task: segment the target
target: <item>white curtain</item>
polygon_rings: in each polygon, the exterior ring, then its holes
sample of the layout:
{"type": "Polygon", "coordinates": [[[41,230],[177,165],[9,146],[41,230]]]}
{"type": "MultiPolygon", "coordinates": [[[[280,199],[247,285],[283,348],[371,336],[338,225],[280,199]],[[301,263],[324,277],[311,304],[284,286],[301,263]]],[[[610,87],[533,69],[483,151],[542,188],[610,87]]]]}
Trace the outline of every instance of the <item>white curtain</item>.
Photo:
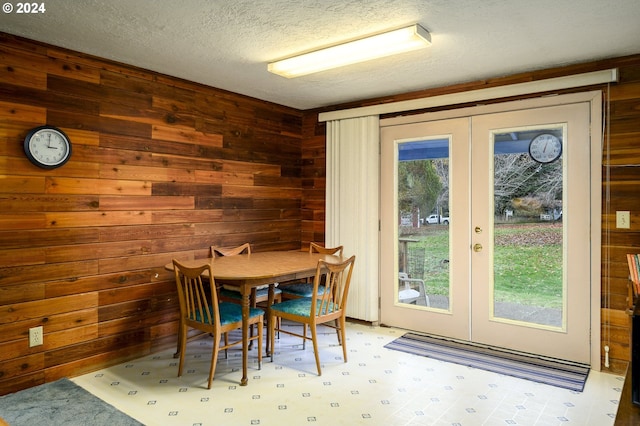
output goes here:
{"type": "Polygon", "coordinates": [[[347,317],[374,322],[378,321],[379,276],[379,151],[379,116],[371,116],[331,121],[327,122],[326,213],[325,245],[329,247],[344,245],[344,254],[348,256],[355,254],[356,258],[349,294],[347,310],[347,317]]]}

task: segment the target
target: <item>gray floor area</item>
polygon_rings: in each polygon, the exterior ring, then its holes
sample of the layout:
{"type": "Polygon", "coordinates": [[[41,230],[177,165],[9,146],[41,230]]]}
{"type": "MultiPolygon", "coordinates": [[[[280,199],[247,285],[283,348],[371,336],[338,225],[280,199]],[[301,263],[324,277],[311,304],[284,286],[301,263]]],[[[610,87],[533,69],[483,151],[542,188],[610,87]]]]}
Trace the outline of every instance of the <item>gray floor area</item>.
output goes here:
{"type": "MultiPolygon", "coordinates": [[[[541,307],[502,302],[495,304],[495,316],[501,318],[538,324],[542,325],[555,326],[560,327],[562,324],[562,311],[558,309],[554,309],[541,307]]],[[[436,295],[429,295],[430,307],[440,309],[448,309],[450,299],[446,296],[436,295]]]]}

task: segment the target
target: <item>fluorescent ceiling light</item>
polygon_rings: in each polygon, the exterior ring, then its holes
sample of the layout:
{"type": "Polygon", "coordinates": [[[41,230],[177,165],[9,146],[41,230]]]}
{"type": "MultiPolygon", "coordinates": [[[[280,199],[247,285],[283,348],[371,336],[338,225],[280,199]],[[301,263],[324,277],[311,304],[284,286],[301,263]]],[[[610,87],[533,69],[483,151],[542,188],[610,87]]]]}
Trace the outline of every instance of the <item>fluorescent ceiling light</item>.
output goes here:
{"type": "Polygon", "coordinates": [[[329,47],[274,62],[268,64],[268,71],[289,78],[296,77],[343,66],[414,50],[426,47],[431,44],[430,33],[419,25],[416,24],[408,27],[329,47]]]}

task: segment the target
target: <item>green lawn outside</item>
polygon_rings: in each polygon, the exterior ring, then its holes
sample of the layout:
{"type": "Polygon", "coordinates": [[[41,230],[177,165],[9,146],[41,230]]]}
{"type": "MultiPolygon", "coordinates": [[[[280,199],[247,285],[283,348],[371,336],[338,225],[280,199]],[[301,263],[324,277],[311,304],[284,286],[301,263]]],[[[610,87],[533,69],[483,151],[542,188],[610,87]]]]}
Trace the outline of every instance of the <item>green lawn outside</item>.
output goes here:
{"type": "MultiPolygon", "coordinates": [[[[512,225],[500,224],[495,226],[494,275],[496,301],[551,308],[562,308],[562,223],[533,223],[512,225]]],[[[411,236],[421,241],[409,245],[409,256],[415,256],[416,249],[420,253],[424,249],[424,278],[427,285],[429,294],[449,295],[449,239],[448,226],[440,225],[430,225],[411,231],[411,236]]],[[[410,272],[419,272],[410,269],[410,272]]]]}

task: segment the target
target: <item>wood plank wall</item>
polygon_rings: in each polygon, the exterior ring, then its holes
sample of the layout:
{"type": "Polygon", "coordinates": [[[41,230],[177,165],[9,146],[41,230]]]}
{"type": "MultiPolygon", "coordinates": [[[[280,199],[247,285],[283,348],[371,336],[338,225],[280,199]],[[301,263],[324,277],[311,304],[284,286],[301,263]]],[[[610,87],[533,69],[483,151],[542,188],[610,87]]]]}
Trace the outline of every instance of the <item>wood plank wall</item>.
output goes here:
{"type": "Polygon", "coordinates": [[[138,357],[175,343],[178,306],[172,275],[162,267],[173,258],[188,259],[207,257],[210,244],[228,246],[251,242],[255,251],[301,248],[302,162],[302,112],[247,97],[0,33],[0,395],[138,357]],[[62,128],[73,142],[72,160],[59,169],[47,171],[30,164],[21,148],[27,130],[46,123],[62,128]],[[28,328],[40,325],[44,326],[44,346],[28,347],[28,328]]]}
{"type": "MultiPolygon", "coordinates": [[[[324,111],[338,110],[421,98],[556,77],[618,67],[620,74],[619,82],[609,86],[601,86],[562,91],[557,93],[568,93],[601,89],[610,102],[604,102],[603,111],[607,112],[603,154],[602,281],[602,344],[610,347],[610,368],[604,368],[604,349],[602,355],[603,370],[623,374],[630,358],[630,318],[627,313],[628,270],[625,253],[640,253],[640,54],[628,57],[611,59],[497,78],[355,102],[318,110],[305,112],[303,149],[305,205],[308,210],[304,212],[303,233],[307,238],[324,228],[324,194],[319,189],[318,180],[324,177],[324,173],[319,166],[326,158],[319,158],[325,145],[325,123],[317,123],[317,114],[324,111]],[[615,229],[615,210],[627,210],[631,212],[631,229],[615,229]]],[[[455,108],[473,106],[468,104],[386,115],[381,118],[455,108]]],[[[524,98],[516,97],[508,99],[493,100],[485,103],[493,103],[524,98]]]]}
{"type": "MultiPolygon", "coordinates": [[[[66,376],[72,376],[138,357],[175,343],[177,305],[171,277],[162,267],[172,259],[206,257],[209,244],[232,245],[250,240],[256,250],[296,249],[310,241],[324,241],[325,201],[325,125],[316,121],[319,110],[302,112],[112,62],[0,33],[0,395],[66,376]],[[43,171],[30,164],[22,152],[22,140],[28,129],[46,123],[64,128],[75,145],[72,160],[59,170],[43,171]],[[28,328],[44,325],[45,345],[28,348],[28,328]]],[[[332,108],[341,109],[470,90],[619,66],[621,82],[602,89],[610,98],[604,162],[603,213],[602,340],[611,347],[611,372],[623,372],[629,358],[629,319],[626,313],[627,268],[622,254],[640,251],[640,211],[637,207],[640,184],[640,59],[638,55],[356,102],[332,108]],[[631,210],[631,230],[613,229],[616,210],[631,210]]]]}

